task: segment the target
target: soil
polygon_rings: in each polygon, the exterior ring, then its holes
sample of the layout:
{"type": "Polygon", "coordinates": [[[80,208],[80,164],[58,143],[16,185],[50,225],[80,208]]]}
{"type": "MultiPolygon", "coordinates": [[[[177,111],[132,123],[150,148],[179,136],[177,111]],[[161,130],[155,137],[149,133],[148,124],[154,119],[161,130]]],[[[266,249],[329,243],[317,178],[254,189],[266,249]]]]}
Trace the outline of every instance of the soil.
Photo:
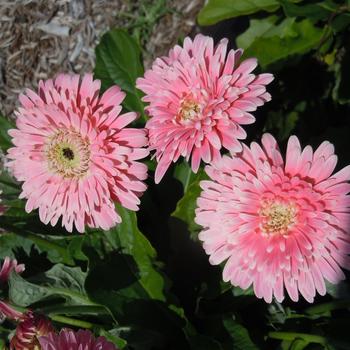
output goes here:
{"type": "Polygon", "coordinates": [[[196,17],[205,0],[70,0],[0,0],[0,112],[10,117],[17,105],[18,95],[26,88],[36,88],[40,79],[47,79],[53,77],[59,72],[73,72],[82,74],[93,70],[95,60],[94,49],[103,34],[110,28],[121,27],[133,32],[138,31],[144,48],[144,65],[148,68],[155,57],[165,54],[179,39],[197,30],[195,24],[196,17]]]}

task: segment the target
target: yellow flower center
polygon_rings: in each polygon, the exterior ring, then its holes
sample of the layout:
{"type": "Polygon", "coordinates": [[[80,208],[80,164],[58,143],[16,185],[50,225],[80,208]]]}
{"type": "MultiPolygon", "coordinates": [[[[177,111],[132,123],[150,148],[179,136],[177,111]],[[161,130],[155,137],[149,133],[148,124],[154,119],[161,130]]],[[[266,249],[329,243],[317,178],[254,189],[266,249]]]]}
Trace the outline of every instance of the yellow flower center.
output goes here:
{"type": "Polygon", "coordinates": [[[90,144],[88,140],[83,138],[80,134],[74,131],[61,130],[51,137],[47,143],[45,151],[48,162],[49,169],[53,172],[62,176],[65,178],[81,178],[86,174],[89,168],[90,156],[90,144]]]}
{"type": "Polygon", "coordinates": [[[195,119],[200,111],[201,110],[199,105],[197,102],[190,98],[185,98],[181,103],[177,118],[180,121],[186,121],[195,119]]]}
{"type": "Polygon", "coordinates": [[[261,225],[262,232],[269,235],[281,234],[282,235],[287,235],[290,228],[296,223],[297,215],[297,208],[293,204],[276,201],[263,201],[259,214],[262,220],[261,225]]]}

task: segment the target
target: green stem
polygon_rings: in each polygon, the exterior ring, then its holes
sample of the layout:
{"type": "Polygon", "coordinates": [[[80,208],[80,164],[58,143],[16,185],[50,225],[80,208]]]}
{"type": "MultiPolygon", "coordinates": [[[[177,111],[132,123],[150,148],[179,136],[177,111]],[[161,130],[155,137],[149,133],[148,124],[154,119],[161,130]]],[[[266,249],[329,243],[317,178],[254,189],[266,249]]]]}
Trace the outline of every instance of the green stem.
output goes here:
{"type": "MultiPolygon", "coordinates": [[[[100,325],[95,324],[87,321],[77,319],[65,316],[55,314],[55,311],[51,312],[46,315],[53,321],[73,326],[83,328],[89,329],[96,328],[100,328],[100,325]]],[[[10,304],[8,305],[20,312],[25,313],[29,310],[23,307],[11,305],[10,304]]],[[[97,309],[101,310],[101,307],[95,307],[95,311],[97,311],[97,309]]],[[[92,308],[91,305],[90,308],[92,308]]],[[[74,309],[74,307],[71,308],[74,309]]]]}
{"type": "Polygon", "coordinates": [[[305,312],[310,315],[316,314],[320,314],[334,310],[339,309],[345,308],[349,308],[350,306],[350,300],[336,300],[338,301],[334,301],[314,306],[312,306],[306,309],[305,312]]]}
{"type": "Polygon", "coordinates": [[[326,338],[316,335],[303,333],[289,332],[268,332],[268,337],[275,339],[292,341],[295,339],[301,339],[309,343],[316,343],[324,345],[327,343],[326,338]]]}
{"type": "Polygon", "coordinates": [[[85,305],[75,305],[69,306],[57,305],[59,306],[55,306],[47,307],[41,310],[41,312],[51,314],[49,315],[62,314],[81,314],[79,315],[86,314],[98,314],[109,315],[109,312],[103,306],[85,305]]]}
{"type": "Polygon", "coordinates": [[[81,320],[75,319],[68,317],[60,315],[52,314],[47,315],[54,321],[57,322],[73,326],[81,328],[90,329],[95,328],[99,328],[100,326],[96,324],[93,324],[93,323],[81,320]]]}

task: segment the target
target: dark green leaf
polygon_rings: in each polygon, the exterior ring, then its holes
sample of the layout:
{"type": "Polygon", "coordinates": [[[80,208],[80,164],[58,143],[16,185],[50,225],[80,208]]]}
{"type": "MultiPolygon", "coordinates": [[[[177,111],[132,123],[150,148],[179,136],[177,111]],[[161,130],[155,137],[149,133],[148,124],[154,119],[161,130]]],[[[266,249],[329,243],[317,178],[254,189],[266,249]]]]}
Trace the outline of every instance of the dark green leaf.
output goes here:
{"type": "Polygon", "coordinates": [[[156,252],[144,235],[137,228],[136,214],[118,205],[117,209],[122,218],[122,223],[110,230],[103,233],[115,250],[108,253],[102,260],[90,245],[86,243],[84,252],[89,258],[90,271],[86,281],[86,289],[89,296],[95,301],[107,307],[122,326],[132,326],[132,330],[120,336],[128,341],[138,339],[136,349],[153,349],[156,344],[163,344],[168,337],[182,345],[185,340],[181,329],[185,326],[187,321],[183,318],[183,311],[176,306],[171,299],[167,298],[167,281],[156,267],[156,252]],[[141,334],[138,329],[142,329],[141,334]],[[147,340],[147,336],[152,338],[147,340]]]}
{"type": "Polygon", "coordinates": [[[144,117],[144,106],[141,100],[141,92],[135,86],[135,82],[137,78],[143,75],[143,68],[141,60],[141,50],[134,38],[121,29],[114,29],[104,34],[100,42],[96,49],[96,66],[94,72],[96,78],[101,79],[102,83],[102,88],[105,89],[115,84],[119,85],[127,94],[123,104],[126,109],[130,111],[137,111],[144,117]]]}
{"type": "Polygon", "coordinates": [[[296,126],[300,116],[300,113],[304,112],[306,107],[306,102],[304,101],[299,103],[295,106],[294,110],[290,112],[286,112],[282,110],[276,111],[272,111],[268,113],[268,117],[266,122],[264,130],[272,133],[276,135],[279,140],[285,140],[289,137],[296,126]]]}
{"type": "Polygon", "coordinates": [[[350,24],[350,13],[343,13],[334,17],[330,24],[335,33],[338,33],[346,29],[350,24]]]}
{"type": "Polygon", "coordinates": [[[223,20],[244,15],[247,15],[255,13],[259,11],[266,11],[271,12],[275,11],[279,8],[279,4],[277,0],[209,0],[205,6],[200,12],[198,16],[198,21],[200,25],[211,25],[223,20]]]}
{"type": "Polygon", "coordinates": [[[302,339],[295,339],[291,344],[289,350],[302,350],[306,348],[306,347],[309,343],[306,341],[302,339]]]}
{"type": "Polygon", "coordinates": [[[323,2],[312,4],[305,4],[297,5],[293,3],[289,0],[277,0],[282,6],[286,16],[289,17],[304,17],[309,18],[313,20],[318,20],[327,19],[332,13],[329,8],[325,8],[323,5],[323,2]]]}
{"type": "Polygon", "coordinates": [[[313,25],[311,21],[307,19],[298,22],[293,18],[288,18],[276,25],[277,18],[273,16],[260,20],[251,20],[249,29],[237,38],[237,45],[245,49],[245,57],[257,57],[262,67],[266,67],[268,65],[285,59],[291,56],[304,54],[311,50],[316,48],[320,45],[320,41],[322,37],[323,30],[313,25]]]}
{"type": "Polygon", "coordinates": [[[9,284],[10,288],[9,293],[10,300],[14,303],[20,306],[26,307],[34,303],[48,298],[53,296],[65,298],[68,305],[90,305],[94,304],[88,299],[84,289],[84,282],[87,275],[78,267],[68,267],[61,264],[56,264],[53,268],[41,275],[34,278],[32,282],[27,281],[17,274],[13,272],[10,277],[9,284]]]}
{"type": "Polygon", "coordinates": [[[194,222],[195,214],[195,210],[197,206],[196,202],[201,192],[200,183],[201,180],[207,179],[207,176],[203,170],[200,170],[188,187],[188,188],[182,199],[178,203],[176,209],[172,214],[172,216],[177,218],[185,222],[188,226],[190,233],[194,233],[200,229],[200,226],[194,222]]]}
{"type": "Polygon", "coordinates": [[[231,317],[226,317],[223,321],[225,327],[227,331],[230,335],[233,340],[234,344],[234,349],[239,350],[258,350],[258,348],[252,341],[246,328],[241,325],[231,317]]]}
{"type": "Polygon", "coordinates": [[[0,174],[0,189],[2,192],[2,197],[4,197],[8,199],[12,198],[16,198],[17,200],[19,193],[20,195],[20,187],[19,183],[15,181],[13,177],[5,170],[3,169],[0,174]]]}
{"type": "Polygon", "coordinates": [[[0,115],[0,146],[1,150],[5,153],[12,145],[11,138],[8,134],[8,130],[14,128],[15,128],[15,124],[4,116],[0,115]]]}
{"type": "Polygon", "coordinates": [[[196,179],[197,175],[192,170],[190,166],[186,160],[183,161],[175,166],[174,175],[174,177],[182,183],[183,187],[183,192],[186,193],[190,184],[196,179]]]}
{"type": "Polygon", "coordinates": [[[165,282],[163,276],[159,273],[155,267],[156,252],[150,243],[143,234],[139,231],[135,213],[130,211],[119,205],[118,204],[117,210],[122,219],[122,223],[109,231],[104,233],[109,240],[112,246],[117,250],[123,253],[126,257],[131,256],[136,264],[130,263],[129,268],[136,276],[140,276],[139,282],[149,297],[158,300],[165,300],[164,291],[164,284],[165,282]]]}
{"type": "Polygon", "coordinates": [[[19,249],[19,248],[23,249],[26,254],[29,255],[32,245],[33,247],[33,242],[30,240],[16,235],[12,233],[5,232],[0,235],[0,257],[3,258],[6,256],[8,256],[12,258],[16,258],[14,251],[19,249]]]}
{"type": "Polygon", "coordinates": [[[212,338],[204,335],[198,335],[191,337],[189,340],[191,346],[191,350],[223,350],[223,348],[219,342],[212,338]]]}
{"type": "Polygon", "coordinates": [[[341,60],[340,65],[336,71],[336,85],[334,89],[333,94],[334,98],[340,103],[344,104],[350,102],[350,49],[347,48],[341,60]]]}

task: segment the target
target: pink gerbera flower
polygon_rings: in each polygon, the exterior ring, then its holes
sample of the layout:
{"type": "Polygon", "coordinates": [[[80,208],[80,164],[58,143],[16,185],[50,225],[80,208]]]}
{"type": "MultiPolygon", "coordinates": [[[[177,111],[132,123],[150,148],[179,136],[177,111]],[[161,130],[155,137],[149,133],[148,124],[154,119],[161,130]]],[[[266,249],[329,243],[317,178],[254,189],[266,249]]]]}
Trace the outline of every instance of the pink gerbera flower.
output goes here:
{"type": "Polygon", "coordinates": [[[76,332],[68,329],[63,329],[59,334],[51,333],[49,335],[45,336],[39,338],[40,345],[42,350],[78,350],[82,349],[87,350],[118,350],[112,343],[107,341],[104,337],[95,338],[90,331],[84,330],[80,330],[76,332]]]}
{"type": "Polygon", "coordinates": [[[258,144],[253,142],[250,147],[244,146],[242,153],[233,158],[226,156],[215,165],[206,167],[206,172],[213,181],[201,181],[203,191],[198,200],[198,207],[196,211],[196,222],[205,227],[199,236],[212,264],[219,264],[226,260],[222,278],[243,289],[253,285],[256,296],[270,303],[273,296],[280,302],[284,299],[284,287],[293,301],[298,301],[299,292],[307,301],[312,302],[317,292],[322,295],[326,294],[325,279],[334,284],[345,278],[340,266],[349,269],[350,238],[348,233],[350,222],[350,183],[350,165],[333,175],[337,160],[333,145],[325,140],[314,153],[310,145],[302,150],[297,137],[293,136],[289,139],[285,164],[274,138],[269,134],[265,134],[262,139],[262,149],[258,144]]]}
{"type": "Polygon", "coordinates": [[[133,112],[120,114],[122,108],[121,103],[125,96],[118,86],[111,87],[99,98],[100,80],[93,80],[92,74],[86,74],[81,81],[79,76],[61,74],[54,80],[40,81],[38,94],[30,90],[20,97],[21,106],[17,113],[17,129],[8,131],[15,146],[8,151],[9,165],[17,179],[24,182],[20,198],[27,198],[26,209],[27,213],[39,207],[40,219],[46,224],[55,225],[61,216],[63,225],[71,233],[74,224],[79,232],[84,232],[85,225],[107,229],[122,221],[115,209],[114,201],[118,202],[128,209],[137,210],[140,202],[138,198],[146,188],[142,180],[147,178],[147,166],[137,161],[147,155],[148,151],[142,147],[147,144],[146,130],[124,127],[136,119],[137,115],[133,112]]]}
{"type": "Polygon", "coordinates": [[[152,68],[146,72],[144,78],[137,79],[137,87],[145,93],[144,101],[149,102],[149,106],[145,108],[151,117],[145,126],[149,131],[150,149],[155,150],[155,154],[158,164],[155,175],[155,183],[159,182],[171,163],[177,161],[180,156],[184,156],[188,160],[192,154],[192,170],[196,173],[202,160],[208,164],[220,157],[220,149],[223,147],[233,152],[239,152],[242,147],[239,140],[246,138],[246,133],[241,125],[254,123],[255,118],[249,113],[271,99],[264,86],[273,80],[272,74],[262,74],[257,76],[251,73],[257,65],[257,60],[253,58],[238,63],[244,50],[231,50],[227,53],[228,39],[223,39],[215,48],[212,38],[198,34],[193,41],[188,37],[184,39],[184,48],[177,45],[169,52],[169,56],[156,59],[152,68]]]}
{"type": "Polygon", "coordinates": [[[14,321],[22,320],[25,316],[25,314],[14,309],[14,308],[4,301],[0,300],[0,324],[5,319],[16,320],[14,321]]]}
{"type": "Polygon", "coordinates": [[[54,331],[54,329],[51,323],[44,315],[37,314],[30,311],[24,314],[23,314],[21,322],[17,326],[15,333],[11,340],[10,345],[10,350],[39,350],[40,346],[39,341],[40,337],[48,334],[54,331]]]}
{"type": "Polygon", "coordinates": [[[25,268],[24,264],[18,264],[16,259],[10,259],[9,257],[5,257],[5,258],[1,267],[0,272],[0,283],[6,283],[12,270],[15,270],[18,274],[22,273],[25,269],[25,268]]]}

